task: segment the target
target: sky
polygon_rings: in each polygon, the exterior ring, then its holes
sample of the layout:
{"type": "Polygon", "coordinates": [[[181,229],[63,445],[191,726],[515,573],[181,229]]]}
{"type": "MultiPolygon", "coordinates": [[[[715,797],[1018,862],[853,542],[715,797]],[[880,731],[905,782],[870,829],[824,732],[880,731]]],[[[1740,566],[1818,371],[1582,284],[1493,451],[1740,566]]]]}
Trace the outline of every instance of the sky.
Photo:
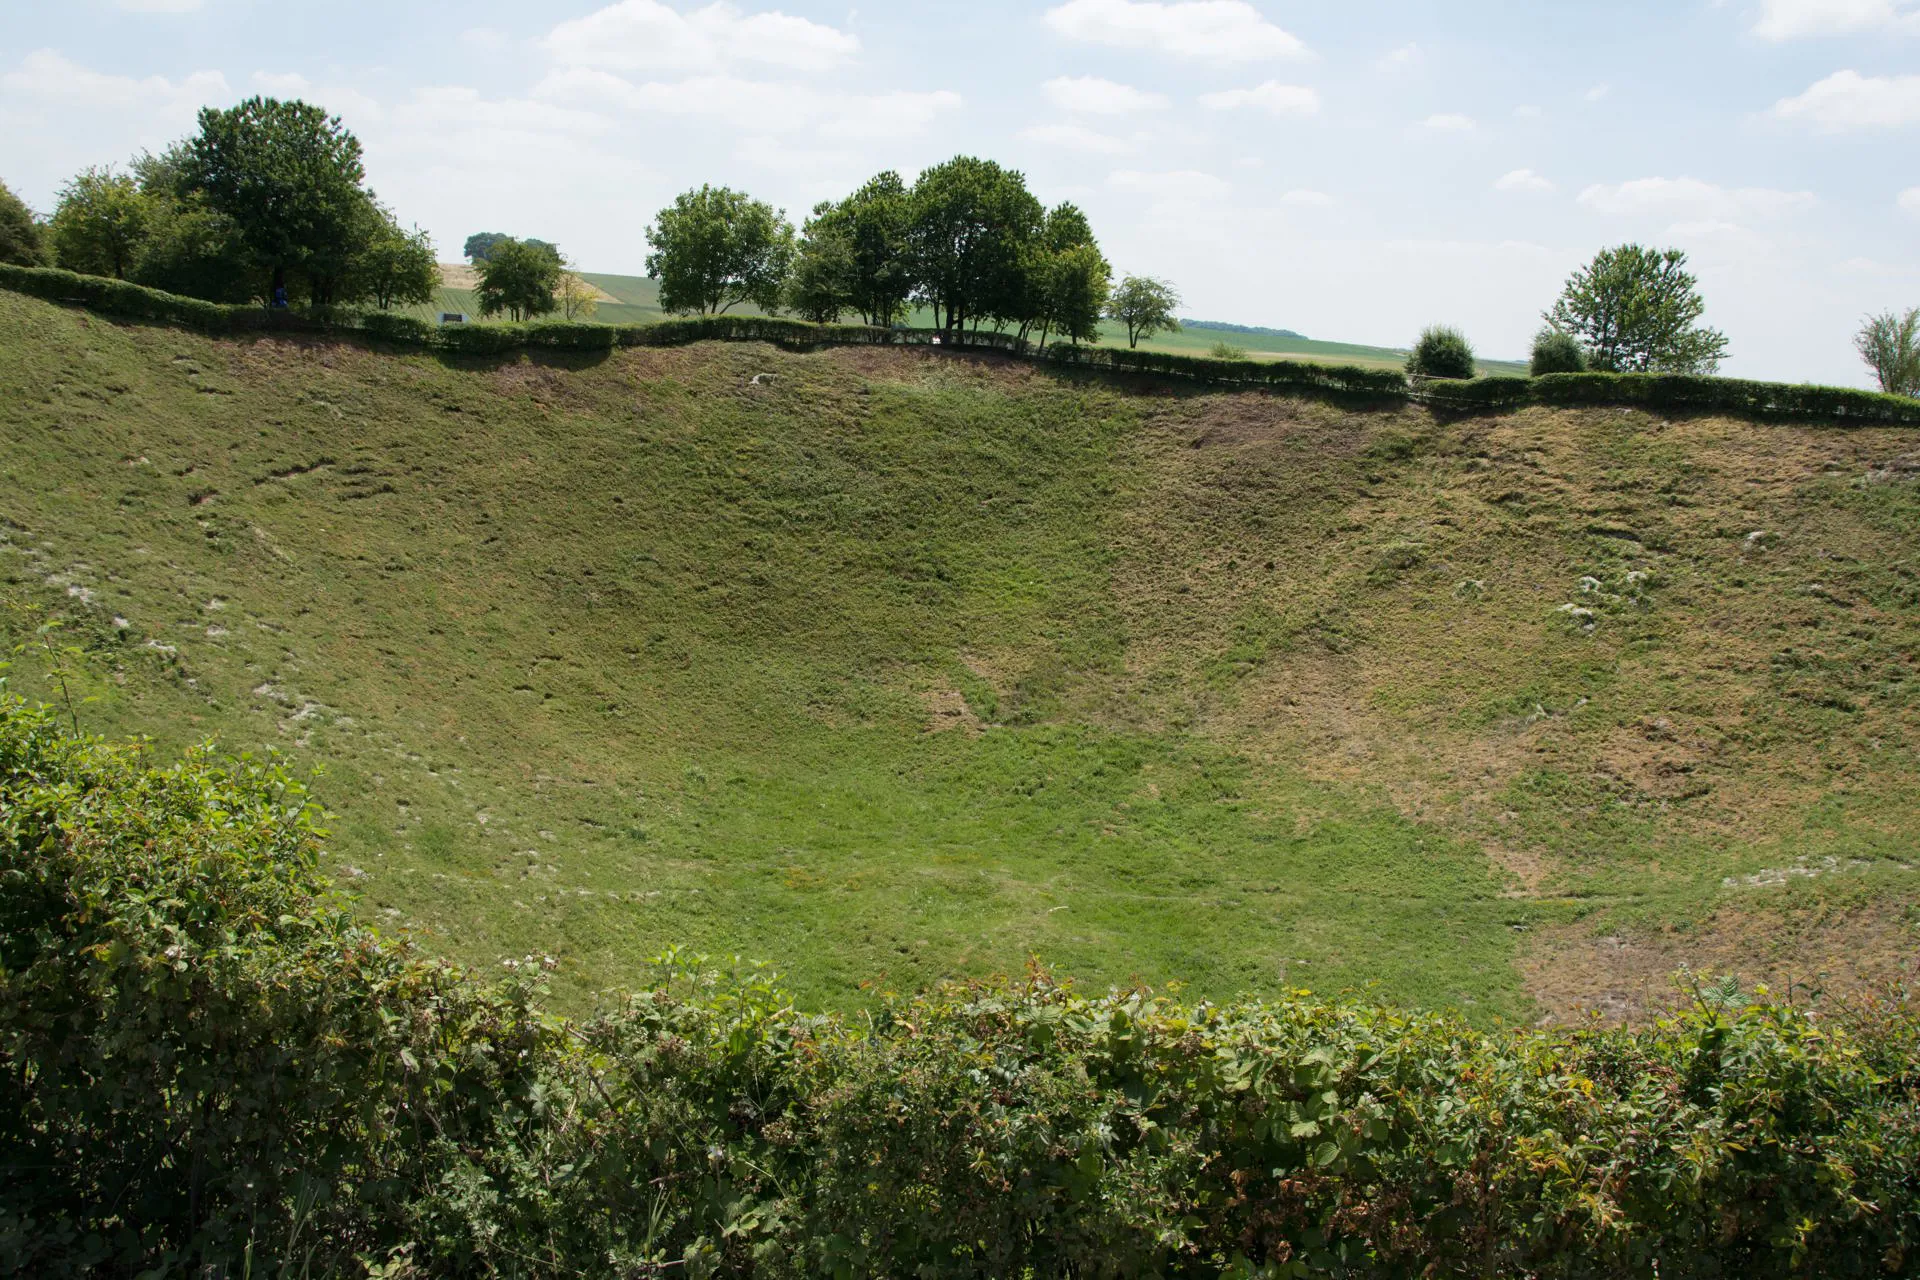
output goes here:
{"type": "Polygon", "coordinates": [[[651,216],[678,192],[708,182],[752,192],[795,218],[888,168],[908,176],[957,154],[978,154],[1022,170],[1040,200],[1081,204],[1117,270],[1170,279],[1191,317],[1290,328],[1323,339],[1404,347],[1428,323],[1460,326],[1487,357],[1521,357],[1568,274],[1605,246],[1634,240],[1688,251],[1734,376],[1869,385],[1850,341],[1864,314],[1920,305],[1920,0],[893,0],[892,4],[673,0],[460,1],[0,0],[0,178],[42,212],[79,168],[124,162],[193,132],[196,110],[262,94],[309,99],[338,114],[365,144],[370,186],[453,262],[467,234],[488,230],[555,241],[584,270],[640,274],[651,216]]]}

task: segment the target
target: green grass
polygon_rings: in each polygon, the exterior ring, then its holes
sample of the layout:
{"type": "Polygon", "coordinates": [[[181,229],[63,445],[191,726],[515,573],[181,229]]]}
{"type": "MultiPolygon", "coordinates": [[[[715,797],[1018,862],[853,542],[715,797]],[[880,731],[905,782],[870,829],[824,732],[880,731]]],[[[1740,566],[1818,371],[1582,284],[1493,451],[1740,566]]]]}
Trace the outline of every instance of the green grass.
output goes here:
{"type": "Polygon", "coordinates": [[[620,980],[670,942],[773,962],[811,1003],[854,1007],[872,991],[1044,963],[1092,984],[1184,981],[1200,996],[1378,985],[1390,999],[1520,1018],[1557,990],[1521,973],[1538,940],[1669,930],[1777,910],[1833,921],[1820,938],[1907,911],[1917,895],[1904,862],[1920,813],[1905,655],[1915,652],[1920,506],[1910,482],[1866,483],[1868,468],[1920,443],[1913,432],[1837,433],[1591,411],[1444,424],[1417,410],[1367,414],[1269,396],[1145,396],[1013,365],[899,350],[790,354],[744,345],[494,364],[283,341],[220,342],[0,295],[0,576],[22,692],[59,696],[33,630],[58,617],[88,729],[153,735],[167,751],[207,736],[322,767],[337,867],[369,918],[480,965],[536,950],[557,953],[569,998],[620,980]],[[1829,857],[1834,872],[1774,889],[1722,882],[1829,857]],[[1606,587],[1591,634],[1558,612],[1590,574],[1606,587]],[[1742,553],[1750,529],[1774,531],[1771,551],[1742,553]]]}
{"type": "MultiPolygon", "coordinates": [[[[1403,350],[1307,339],[1203,329],[1160,334],[1141,344],[1142,349],[1188,355],[1206,356],[1221,340],[1247,351],[1256,358],[1308,360],[1323,363],[1404,368],[1408,352],[1403,350]]],[[[600,303],[594,319],[603,323],[644,324],[667,318],[658,303],[658,285],[650,278],[583,272],[582,277],[620,302],[600,303]]],[[[435,323],[442,312],[457,311],[478,317],[478,306],[471,291],[441,289],[432,305],[408,309],[408,314],[435,323]]],[[[1525,376],[1526,362],[1481,360],[1478,367],[1482,376],[1525,376]]],[[[1126,346],[1125,328],[1110,322],[1103,325],[1098,345],[1126,346]]],[[[909,316],[908,323],[916,327],[934,327],[933,313],[922,309],[909,316]]],[[[743,313],[758,314],[757,309],[745,306],[743,313]]]]}

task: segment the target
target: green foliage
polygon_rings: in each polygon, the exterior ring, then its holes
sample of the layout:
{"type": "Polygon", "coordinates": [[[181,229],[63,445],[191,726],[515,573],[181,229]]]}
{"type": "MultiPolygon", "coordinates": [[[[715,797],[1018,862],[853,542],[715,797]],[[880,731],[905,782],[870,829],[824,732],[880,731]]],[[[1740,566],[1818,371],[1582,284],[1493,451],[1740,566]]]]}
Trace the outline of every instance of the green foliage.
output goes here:
{"type": "Polygon", "coordinates": [[[469,260],[477,263],[488,259],[495,245],[513,238],[503,233],[484,232],[470,235],[464,243],[463,256],[469,260]]]}
{"type": "Polygon", "coordinates": [[[478,281],[475,291],[482,315],[489,316],[507,312],[516,323],[551,313],[557,309],[556,291],[561,285],[565,267],[557,251],[549,245],[506,239],[490,245],[487,257],[478,261],[478,281]]]}
{"type": "Polygon", "coordinates": [[[1454,410],[1481,411],[1515,408],[1530,404],[1569,406],[1592,405],[1625,405],[1672,413],[1722,413],[1746,418],[1835,423],[1845,425],[1920,425],[1920,410],[1911,399],[1848,388],[1757,382],[1723,378],[1670,374],[1649,375],[1585,373],[1544,375],[1538,378],[1487,378],[1464,383],[1452,382],[1423,389],[1422,400],[1454,410]]]}
{"type": "Polygon", "coordinates": [[[1548,325],[1536,335],[1532,349],[1529,370],[1532,377],[1558,373],[1579,373],[1587,371],[1586,355],[1579,343],[1571,334],[1548,325]]]}
{"type": "Polygon", "coordinates": [[[909,195],[908,238],[916,296],[933,310],[936,326],[949,333],[978,328],[983,323],[1021,323],[1033,315],[1028,249],[1045,228],[1045,208],[1030,194],[1023,174],[975,157],[961,156],[922,172],[909,195]]]}
{"type": "Polygon", "coordinates": [[[1443,326],[1434,326],[1424,330],[1409,354],[1406,371],[1411,375],[1448,379],[1470,379],[1475,376],[1476,364],[1473,348],[1467,338],[1458,330],[1443,326]]]}
{"type": "Polygon", "coordinates": [[[108,275],[121,279],[131,278],[147,247],[154,220],[153,198],[141,190],[134,176],[91,167],[83,171],[61,189],[58,205],[48,228],[57,266],[83,274],[108,275]]]}
{"type": "Polygon", "coordinates": [[[647,274],[659,280],[660,304],[665,311],[722,314],[741,303],[751,303],[770,313],[778,309],[795,252],[794,232],[783,213],[732,189],[706,186],[682,194],[659,214],[646,234],[653,251],[647,259],[647,274]]]}
{"type": "Polygon", "coordinates": [[[29,209],[4,183],[0,181],[0,265],[35,267],[47,265],[47,256],[42,230],[29,209]]]}
{"type": "Polygon", "coordinates": [[[804,1015],[765,973],[667,953],[638,993],[609,999],[592,1019],[564,1022],[543,1011],[544,957],[513,961],[489,984],[361,926],[318,868],[325,849],[306,790],[273,762],[194,754],[165,766],[144,749],[72,738],[51,711],[0,701],[0,1267],[45,1277],[165,1269],[223,1274],[636,1275],[980,1275],[1525,1276],[1902,1274],[1920,1249],[1919,1018],[1903,997],[1814,1016],[1713,982],[1687,1008],[1643,1031],[1477,1031],[1447,1017],[1301,998],[1191,1007],[1135,989],[1087,998],[1040,975],[889,1001],[869,1020],[804,1015]]]}
{"type": "Polygon", "coordinates": [[[1240,361],[1247,361],[1251,358],[1245,349],[1223,340],[1216,343],[1209,351],[1209,358],[1216,360],[1233,362],[1240,361]]]}
{"type": "Polygon", "coordinates": [[[232,222],[257,267],[269,274],[272,288],[284,287],[290,270],[305,273],[312,301],[323,306],[344,300],[337,291],[365,234],[369,195],[363,190],[364,169],[359,141],[323,109],[307,103],[254,97],[228,110],[202,109],[198,134],[187,142],[181,176],[187,189],[202,193],[211,209],[232,222]]]}
{"type": "Polygon", "coordinates": [[[814,323],[833,324],[854,304],[856,264],[853,245],[845,219],[835,217],[836,207],[829,202],[818,205],[805,227],[785,291],[785,306],[803,319],[814,323]]]}
{"type": "Polygon", "coordinates": [[[268,297],[270,276],[256,266],[235,222],[212,209],[205,195],[192,189],[187,180],[188,157],[183,143],[158,156],[146,152],[131,166],[151,212],[148,237],[135,270],[134,282],[166,292],[222,303],[240,303],[268,297]]]}
{"type": "Polygon", "coordinates": [[[1154,278],[1128,275],[1113,293],[1108,308],[1108,316],[1125,326],[1130,347],[1137,348],[1139,342],[1161,331],[1179,331],[1180,325],[1175,315],[1180,305],[1180,296],[1170,284],[1154,278]]]}
{"type": "Polygon", "coordinates": [[[365,226],[352,258],[352,277],[346,300],[370,299],[382,310],[430,303],[440,285],[441,276],[432,242],[426,231],[416,227],[411,233],[400,228],[389,212],[368,201],[365,226]]]}
{"type": "Polygon", "coordinates": [[[1697,323],[1706,309],[1695,278],[1685,270],[1687,256],[1679,250],[1657,250],[1630,244],[1604,250],[1570,278],[1560,299],[1544,317],[1550,326],[1574,336],[1584,347],[1592,370],[1608,373],[1646,373],[1713,374],[1726,354],[1725,335],[1697,323]]]}
{"type": "Polygon", "coordinates": [[[1862,359],[1874,372],[1883,393],[1920,398],[1920,307],[1901,315],[1891,312],[1869,317],[1863,324],[1855,339],[1856,347],[1862,359]]]}

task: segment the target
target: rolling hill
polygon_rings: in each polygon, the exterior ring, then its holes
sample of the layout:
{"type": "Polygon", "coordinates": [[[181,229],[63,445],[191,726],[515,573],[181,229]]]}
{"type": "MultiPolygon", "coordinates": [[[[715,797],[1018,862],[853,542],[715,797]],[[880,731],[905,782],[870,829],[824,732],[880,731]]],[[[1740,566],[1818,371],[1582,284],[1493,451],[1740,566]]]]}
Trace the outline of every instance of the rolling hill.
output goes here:
{"type": "MultiPolygon", "coordinates": [[[[89,731],[151,734],[163,753],[215,736],[229,749],[278,749],[323,772],[336,866],[368,918],[477,965],[548,951],[575,1002],[671,943],[772,961],[813,1004],[855,1008],[883,989],[1043,963],[1090,984],[1184,981],[1195,996],[1377,985],[1387,999],[1513,1019],[1643,1010],[1681,964],[1839,990],[1912,971],[1916,924],[1920,431],[1783,426],[1594,409],[1469,418],[1058,377],[1017,363],[896,348],[792,354],[750,344],[487,361],[383,354],[331,341],[215,341],[0,294],[0,581],[15,690],[65,703],[89,731]]],[[[619,277],[588,277],[630,306],[619,277]]]]}

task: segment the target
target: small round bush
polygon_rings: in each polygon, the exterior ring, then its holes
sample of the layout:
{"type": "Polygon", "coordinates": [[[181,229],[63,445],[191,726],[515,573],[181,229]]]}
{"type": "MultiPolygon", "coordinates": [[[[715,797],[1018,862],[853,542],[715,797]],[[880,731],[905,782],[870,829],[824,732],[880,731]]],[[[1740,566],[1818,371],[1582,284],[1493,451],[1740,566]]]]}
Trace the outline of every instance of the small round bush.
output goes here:
{"type": "Polygon", "coordinates": [[[1471,344],[1462,333],[1449,327],[1435,326],[1424,330],[1408,358],[1407,371],[1411,375],[1450,379],[1472,379],[1476,374],[1475,356],[1471,344]]]}
{"type": "Polygon", "coordinates": [[[1550,327],[1542,330],[1535,338],[1530,361],[1530,374],[1535,377],[1553,373],[1578,373],[1587,371],[1587,360],[1584,350],[1572,335],[1562,330],[1550,327]]]}
{"type": "Polygon", "coordinates": [[[1209,353],[1211,359],[1226,361],[1249,361],[1250,357],[1244,348],[1224,341],[1215,342],[1209,353]]]}

